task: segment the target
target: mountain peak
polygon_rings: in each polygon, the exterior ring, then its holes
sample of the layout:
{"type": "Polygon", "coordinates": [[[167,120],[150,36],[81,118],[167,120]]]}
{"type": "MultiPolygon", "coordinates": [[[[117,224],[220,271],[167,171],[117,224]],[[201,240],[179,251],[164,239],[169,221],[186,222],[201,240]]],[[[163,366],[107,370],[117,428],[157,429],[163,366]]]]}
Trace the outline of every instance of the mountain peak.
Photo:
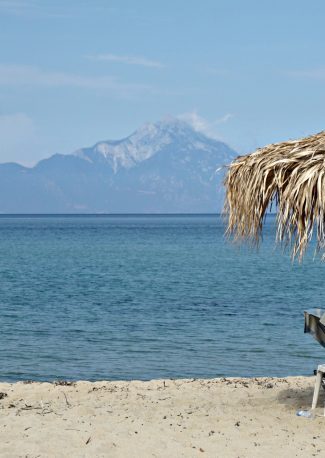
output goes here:
{"type": "Polygon", "coordinates": [[[75,212],[134,213],[170,213],[210,212],[221,210],[223,198],[222,174],[216,174],[216,170],[220,165],[229,163],[236,153],[224,143],[210,138],[192,128],[189,124],[176,118],[168,117],[157,122],[145,124],[129,136],[120,140],[99,142],[88,148],[83,148],[70,155],[57,154],[38,163],[34,168],[26,169],[11,165],[0,165],[0,212],[11,213],[40,213],[44,212],[65,213],[75,212]]]}
{"type": "Polygon", "coordinates": [[[168,116],[154,123],[146,123],[132,134],[153,136],[156,135],[168,135],[172,137],[178,136],[178,138],[183,137],[189,139],[199,136],[209,138],[206,135],[194,129],[190,124],[185,121],[175,117],[168,116]]]}
{"type": "Polygon", "coordinates": [[[169,116],[154,123],[146,123],[126,138],[119,140],[109,140],[100,142],[89,148],[83,148],[73,154],[92,163],[105,163],[111,166],[116,174],[120,168],[131,168],[139,163],[148,159],[160,151],[174,144],[175,149],[190,147],[192,145],[196,144],[201,140],[215,142],[215,141],[196,131],[187,123],[175,117],[169,116]]]}
{"type": "Polygon", "coordinates": [[[178,118],[170,116],[167,116],[154,123],[150,122],[145,124],[137,130],[143,130],[158,131],[156,130],[168,131],[172,132],[186,130],[193,130],[191,126],[187,123],[183,121],[178,118]]]}

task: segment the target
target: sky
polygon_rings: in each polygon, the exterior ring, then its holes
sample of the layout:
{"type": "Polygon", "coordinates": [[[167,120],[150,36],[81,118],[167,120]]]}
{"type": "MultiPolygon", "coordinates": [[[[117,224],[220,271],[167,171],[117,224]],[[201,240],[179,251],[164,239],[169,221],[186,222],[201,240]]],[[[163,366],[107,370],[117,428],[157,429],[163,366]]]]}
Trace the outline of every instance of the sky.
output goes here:
{"type": "Polygon", "coordinates": [[[267,1],[257,0],[105,0],[0,0],[0,162],[14,161],[31,166],[41,159],[56,153],[70,153],[81,147],[92,145],[99,141],[126,137],[145,122],[154,122],[167,116],[181,117],[203,132],[228,143],[242,155],[269,143],[312,134],[325,129],[325,37],[324,33],[325,3],[321,0],[310,2],[298,0],[267,1]]]}

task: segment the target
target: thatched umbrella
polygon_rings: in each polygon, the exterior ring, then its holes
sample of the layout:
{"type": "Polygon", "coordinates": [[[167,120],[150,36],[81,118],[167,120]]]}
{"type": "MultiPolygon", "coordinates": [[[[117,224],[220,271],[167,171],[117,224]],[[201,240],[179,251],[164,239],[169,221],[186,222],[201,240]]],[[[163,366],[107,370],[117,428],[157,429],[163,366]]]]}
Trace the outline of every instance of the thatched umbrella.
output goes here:
{"type": "Polygon", "coordinates": [[[325,245],[324,225],[325,221],[325,131],[314,135],[298,140],[274,144],[261,148],[246,156],[240,156],[231,163],[225,180],[226,192],[225,210],[229,217],[227,233],[238,239],[249,239],[258,243],[267,211],[274,202],[277,215],[277,240],[286,244],[291,244],[293,259],[297,255],[301,260],[312,237],[314,229],[316,231],[317,251],[324,251],[325,245]]]}

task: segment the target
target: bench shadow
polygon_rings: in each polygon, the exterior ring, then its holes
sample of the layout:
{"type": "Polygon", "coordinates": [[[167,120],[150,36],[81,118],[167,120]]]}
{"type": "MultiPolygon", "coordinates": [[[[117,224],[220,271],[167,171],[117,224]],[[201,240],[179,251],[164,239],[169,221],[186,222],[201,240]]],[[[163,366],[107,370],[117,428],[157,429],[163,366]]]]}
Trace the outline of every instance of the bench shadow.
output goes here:
{"type": "MultiPolygon", "coordinates": [[[[292,388],[285,389],[280,392],[277,397],[277,401],[281,404],[285,405],[289,408],[300,409],[304,408],[311,407],[314,389],[314,387],[294,387],[292,388]]],[[[323,407],[325,400],[325,390],[321,388],[318,403],[318,407],[323,407]]]]}

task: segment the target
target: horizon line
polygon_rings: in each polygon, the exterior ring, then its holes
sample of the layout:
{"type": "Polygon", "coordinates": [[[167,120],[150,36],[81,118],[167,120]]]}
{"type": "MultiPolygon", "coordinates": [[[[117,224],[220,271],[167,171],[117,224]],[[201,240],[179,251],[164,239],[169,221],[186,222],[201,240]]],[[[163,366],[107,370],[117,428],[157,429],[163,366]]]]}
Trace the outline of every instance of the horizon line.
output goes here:
{"type": "MultiPolygon", "coordinates": [[[[76,217],[93,216],[97,217],[114,216],[225,216],[222,212],[206,212],[200,213],[196,212],[192,213],[186,212],[175,213],[177,212],[163,213],[150,213],[146,212],[134,213],[120,212],[122,213],[0,213],[0,218],[3,217],[53,217],[57,216],[70,217],[76,217]]],[[[276,213],[272,212],[265,215],[266,216],[276,216],[276,213]]]]}

